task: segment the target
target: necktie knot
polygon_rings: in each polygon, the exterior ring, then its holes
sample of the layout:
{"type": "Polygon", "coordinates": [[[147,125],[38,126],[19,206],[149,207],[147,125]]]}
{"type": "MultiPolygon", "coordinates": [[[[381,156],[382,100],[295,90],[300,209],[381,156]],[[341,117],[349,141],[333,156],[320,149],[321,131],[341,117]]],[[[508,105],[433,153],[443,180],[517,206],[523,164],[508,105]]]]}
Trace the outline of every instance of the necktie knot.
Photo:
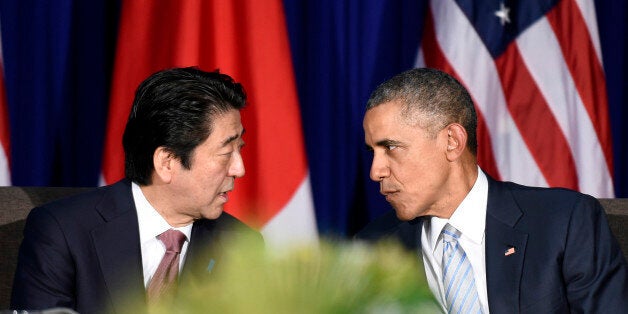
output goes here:
{"type": "Polygon", "coordinates": [[[180,253],[181,249],[186,237],[182,232],[173,229],[169,229],[158,236],[158,237],[164,244],[166,248],[166,252],[180,253]]]}
{"type": "Polygon", "coordinates": [[[441,233],[442,233],[443,239],[446,242],[457,242],[460,237],[461,234],[459,230],[449,224],[446,224],[443,229],[441,233]]]}

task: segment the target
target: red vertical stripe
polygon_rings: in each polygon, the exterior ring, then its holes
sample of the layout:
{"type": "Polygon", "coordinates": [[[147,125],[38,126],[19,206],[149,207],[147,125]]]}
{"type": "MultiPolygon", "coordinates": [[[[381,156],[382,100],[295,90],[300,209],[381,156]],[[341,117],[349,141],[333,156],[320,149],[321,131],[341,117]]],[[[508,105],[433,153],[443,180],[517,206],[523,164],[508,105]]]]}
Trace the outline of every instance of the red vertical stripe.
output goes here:
{"type": "MultiPolygon", "coordinates": [[[[434,20],[431,11],[428,10],[425,23],[422,44],[425,62],[428,67],[439,69],[446,72],[455,77],[462,83],[458,75],[446,58],[437,40],[434,25],[434,20]]],[[[477,138],[478,142],[478,149],[477,156],[480,167],[493,178],[500,180],[501,176],[497,167],[493,153],[490,134],[486,122],[481,112],[476,105],[476,110],[478,118],[477,138]]]]}
{"type": "Polygon", "coordinates": [[[495,60],[510,113],[531,153],[545,178],[550,186],[564,187],[578,190],[578,182],[576,166],[568,142],[542,94],[537,87],[536,83],[528,71],[516,46],[513,42],[500,57],[495,60]]]}
{"type": "Polygon", "coordinates": [[[261,224],[265,223],[284,207],[305,178],[307,169],[296,87],[285,19],[281,0],[273,1],[244,1],[236,6],[229,0],[215,6],[225,9],[220,16],[220,22],[213,26],[218,41],[216,47],[218,64],[226,64],[222,68],[234,75],[245,84],[249,98],[250,107],[243,112],[243,122],[250,133],[255,135],[256,140],[247,139],[247,146],[244,153],[247,174],[238,185],[234,192],[234,196],[227,206],[229,212],[241,217],[254,213],[261,224]]]}
{"type": "Polygon", "coordinates": [[[307,170],[298,103],[283,9],[281,0],[263,1],[182,1],[174,0],[146,1],[131,1],[123,3],[115,64],[103,171],[107,182],[112,182],[122,177],[124,160],[121,144],[122,135],[135,89],[142,80],[155,71],[168,67],[197,65],[207,71],[218,68],[243,84],[247,92],[249,105],[242,113],[243,124],[247,131],[245,138],[247,144],[243,151],[246,173],[244,178],[236,182],[236,188],[226,210],[252,224],[262,225],[280,211],[287,203],[305,178],[307,170]]]}
{"type": "MultiPolygon", "coordinates": [[[[5,84],[4,79],[4,72],[3,65],[0,61],[0,144],[1,144],[7,159],[10,163],[10,139],[9,126],[8,105],[7,101],[5,84]]],[[[1,172],[4,169],[0,169],[1,172]]]]}
{"type": "Polygon", "coordinates": [[[555,8],[546,15],[559,43],[565,60],[579,94],[589,115],[604,153],[609,173],[613,174],[611,134],[608,107],[608,103],[604,73],[601,62],[597,57],[591,38],[589,30],[577,5],[574,0],[564,0],[559,2],[555,8]]]}

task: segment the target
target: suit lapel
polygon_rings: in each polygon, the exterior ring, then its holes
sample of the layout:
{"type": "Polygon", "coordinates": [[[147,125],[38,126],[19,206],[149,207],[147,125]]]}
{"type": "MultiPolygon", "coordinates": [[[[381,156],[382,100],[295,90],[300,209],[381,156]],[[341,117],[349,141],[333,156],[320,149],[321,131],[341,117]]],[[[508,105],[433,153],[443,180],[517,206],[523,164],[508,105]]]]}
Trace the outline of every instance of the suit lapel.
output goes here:
{"type": "Polygon", "coordinates": [[[220,228],[217,227],[219,220],[209,220],[204,219],[196,221],[193,225],[189,248],[186,254],[186,260],[181,275],[181,282],[185,281],[186,285],[193,284],[190,282],[205,278],[212,273],[214,267],[219,261],[218,253],[222,248],[222,244],[220,240],[220,228]]]}
{"type": "Polygon", "coordinates": [[[508,189],[498,182],[488,178],[489,184],[486,224],[486,270],[489,307],[491,312],[504,313],[514,313],[519,312],[520,283],[527,240],[527,234],[517,231],[514,227],[522,215],[520,210],[508,189]]]}
{"type": "Polygon", "coordinates": [[[186,254],[185,263],[182,270],[180,278],[180,284],[187,287],[202,284],[214,273],[219,270],[223,264],[225,249],[229,249],[233,245],[240,244],[239,240],[252,240],[257,242],[253,242],[263,248],[264,244],[263,239],[259,233],[253,231],[240,222],[236,218],[224,212],[219,218],[211,220],[206,219],[202,219],[195,221],[192,230],[190,245],[186,254]]]}
{"type": "Polygon", "coordinates": [[[92,238],[106,286],[115,312],[120,312],[129,309],[130,304],[137,305],[139,300],[145,300],[145,290],[143,282],[143,272],[137,215],[132,197],[130,183],[123,181],[113,186],[111,190],[106,193],[97,208],[106,223],[91,232],[92,238]]]}

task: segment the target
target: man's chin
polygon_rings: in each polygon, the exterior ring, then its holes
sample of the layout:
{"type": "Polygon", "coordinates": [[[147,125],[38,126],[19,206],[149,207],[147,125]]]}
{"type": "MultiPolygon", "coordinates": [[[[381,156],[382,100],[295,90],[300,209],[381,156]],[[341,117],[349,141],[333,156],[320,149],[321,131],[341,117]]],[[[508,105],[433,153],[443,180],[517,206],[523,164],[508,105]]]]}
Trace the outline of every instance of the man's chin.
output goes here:
{"type": "Polygon", "coordinates": [[[223,212],[223,207],[221,206],[219,207],[215,207],[206,212],[203,213],[203,218],[211,220],[219,218],[220,216],[223,212]]]}
{"type": "Polygon", "coordinates": [[[403,209],[398,209],[394,207],[393,207],[395,211],[397,218],[402,221],[409,221],[414,219],[418,216],[414,213],[403,209]]]}

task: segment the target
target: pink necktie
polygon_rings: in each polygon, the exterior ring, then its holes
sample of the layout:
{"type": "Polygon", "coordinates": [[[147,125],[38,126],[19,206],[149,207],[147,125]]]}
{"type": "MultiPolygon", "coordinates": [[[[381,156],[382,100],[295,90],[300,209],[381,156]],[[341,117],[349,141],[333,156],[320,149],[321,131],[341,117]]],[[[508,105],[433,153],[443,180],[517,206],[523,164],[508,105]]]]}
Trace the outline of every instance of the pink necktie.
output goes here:
{"type": "Polygon", "coordinates": [[[161,261],[148,286],[147,292],[149,303],[159,300],[162,295],[167,294],[173,294],[176,290],[178,273],[179,271],[179,258],[182,246],[186,238],[186,236],[180,231],[169,229],[157,237],[166,245],[166,251],[161,261]]]}

